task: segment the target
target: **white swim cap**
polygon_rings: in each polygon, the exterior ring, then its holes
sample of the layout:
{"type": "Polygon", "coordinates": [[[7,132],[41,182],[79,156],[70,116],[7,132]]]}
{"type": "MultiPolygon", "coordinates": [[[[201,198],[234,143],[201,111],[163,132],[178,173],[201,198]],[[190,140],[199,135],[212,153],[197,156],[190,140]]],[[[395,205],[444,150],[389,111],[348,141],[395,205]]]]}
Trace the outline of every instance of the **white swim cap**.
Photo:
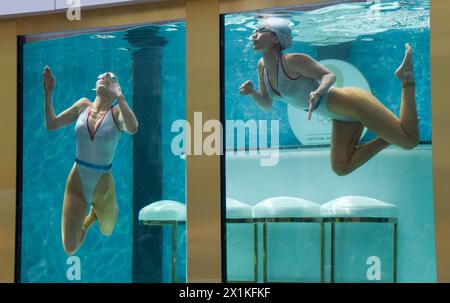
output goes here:
{"type": "Polygon", "coordinates": [[[268,17],[261,20],[261,25],[268,27],[270,29],[274,32],[278,39],[280,43],[281,47],[282,50],[286,49],[290,47],[292,43],[292,39],[291,30],[289,24],[289,23],[286,19],[278,17],[268,17]]]}

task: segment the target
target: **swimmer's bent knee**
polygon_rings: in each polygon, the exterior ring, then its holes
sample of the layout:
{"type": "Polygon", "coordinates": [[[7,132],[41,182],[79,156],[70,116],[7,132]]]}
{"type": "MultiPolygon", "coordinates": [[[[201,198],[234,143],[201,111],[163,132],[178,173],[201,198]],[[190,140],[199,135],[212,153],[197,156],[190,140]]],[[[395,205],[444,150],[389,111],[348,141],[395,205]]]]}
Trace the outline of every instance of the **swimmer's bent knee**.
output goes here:
{"type": "Polygon", "coordinates": [[[115,224],[113,223],[108,223],[104,224],[101,224],[100,227],[100,232],[105,236],[110,236],[112,233],[115,227],[115,224]]]}
{"type": "Polygon", "coordinates": [[[332,167],[333,172],[337,175],[339,176],[343,176],[347,175],[354,170],[348,165],[337,164],[333,164],[332,167]]]}
{"type": "Polygon", "coordinates": [[[417,139],[413,139],[401,145],[400,147],[404,149],[409,150],[413,149],[419,144],[419,140],[417,139]]]}
{"type": "Polygon", "coordinates": [[[78,241],[64,241],[63,246],[64,246],[64,250],[66,254],[66,255],[70,256],[74,255],[77,251],[79,247],[79,243],[76,242],[78,241]]]}

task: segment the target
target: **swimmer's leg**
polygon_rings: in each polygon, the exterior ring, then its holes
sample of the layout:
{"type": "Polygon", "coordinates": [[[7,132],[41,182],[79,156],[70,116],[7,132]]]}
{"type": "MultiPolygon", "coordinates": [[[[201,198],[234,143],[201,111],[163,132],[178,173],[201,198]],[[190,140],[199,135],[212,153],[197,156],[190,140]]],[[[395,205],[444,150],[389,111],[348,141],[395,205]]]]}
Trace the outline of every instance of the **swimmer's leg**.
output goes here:
{"type": "Polygon", "coordinates": [[[62,240],[65,251],[67,255],[72,255],[77,252],[81,245],[83,237],[83,232],[82,230],[83,224],[88,207],[88,205],[84,198],[79,177],[74,166],[69,174],[64,197],[62,217],[62,240]]]}
{"type": "Polygon", "coordinates": [[[94,193],[93,201],[92,205],[99,223],[99,227],[102,234],[106,236],[110,236],[114,229],[117,219],[119,210],[116,198],[114,180],[111,172],[108,172],[103,175],[98,183],[94,193]]]}
{"type": "Polygon", "coordinates": [[[413,64],[412,53],[410,45],[406,43],[405,48],[406,49],[404,59],[402,63],[395,73],[395,76],[402,81],[402,93],[400,109],[400,123],[408,133],[419,141],[419,136],[418,119],[416,106],[415,101],[415,87],[413,71],[413,64]]]}
{"type": "Polygon", "coordinates": [[[404,62],[395,75],[402,81],[402,100],[400,112],[400,118],[398,118],[375,97],[370,93],[358,88],[349,87],[333,89],[330,93],[328,99],[328,107],[330,111],[357,119],[366,127],[384,140],[390,143],[406,149],[411,149],[418,145],[419,139],[418,119],[414,95],[415,91],[414,82],[412,82],[412,62],[410,50],[407,46],[404,62]]]}
{"type": "Polygon", "coordinates": [[[337,120],[333,120],[331,152],[331,163],[333,171],[338,175],[341,176],[347,175],[365,163],[380,151],[388,146],[388,142],[379,137],[374,139],[369,142],[362,144],[358,144],[364,128],[361,122],[345,122],[337,120]]]}

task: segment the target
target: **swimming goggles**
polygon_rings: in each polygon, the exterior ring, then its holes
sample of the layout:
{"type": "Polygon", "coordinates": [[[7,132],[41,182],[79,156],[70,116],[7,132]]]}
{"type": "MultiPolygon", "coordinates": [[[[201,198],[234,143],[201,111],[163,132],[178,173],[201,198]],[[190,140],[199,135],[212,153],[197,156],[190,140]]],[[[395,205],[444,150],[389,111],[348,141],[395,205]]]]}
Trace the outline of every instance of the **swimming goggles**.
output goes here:
{"type": "Polygon", "coordinates": [[[256,33],[271,32],[272,32],[272,29],[269,28],[263,25],[258,26],[253,32],[256,33]]]}
{"type": "MultiPolygon", "coordinates": [[[[115,76],[111,76],[111,74],[109,74],[113,83],[118,83],[118,81],[116,77],[115,76]]],[[[96,79],[100,80],[103,79],[106,74],[107,73],[103,74],[97,77],[99,78],[96,79]]]]}

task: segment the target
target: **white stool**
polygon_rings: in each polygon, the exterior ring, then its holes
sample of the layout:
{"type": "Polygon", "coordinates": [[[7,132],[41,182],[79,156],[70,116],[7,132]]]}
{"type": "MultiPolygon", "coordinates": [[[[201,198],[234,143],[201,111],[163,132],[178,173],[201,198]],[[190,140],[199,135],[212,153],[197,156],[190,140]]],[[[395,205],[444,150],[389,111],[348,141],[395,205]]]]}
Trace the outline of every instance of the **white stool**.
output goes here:
{"type": "Polygon", "coordinates": [[[186,208],[185,204],[176,201],[168,200],[163,200],[154,202],[146,206],[140,210],[138,218],[141,224],[146,225],[161,226],[168,225],[172,225],[172,282],[177,282],[176,266],[177,246],[177,226],[186,223],[186,208]]]}
{"type": "MultiPolygon", "coordinates": [[[[267,223],[319,223],[321,227],[320,230],[320,281],[324,282],[324,226],[320,217],[321,211],[319,204],[301,198],[281,196],[267,199],[260,202],[253,207],[253,220],[255,224],[259,223],[263,223],[263,282],[269,282],[267,271],[267,223]]],[[[255,239],[257,239],[256,228],[255,230],[255,239]]],[[[293,282],[291,281],[276,281],[279,282],[293,282]]]]}
{"type": "Polygon", "coordinates": [[[382,223],[393,224],[393,247],[393,281],[396,282],[397,264],[397,229],[398,207],[375,199],[362,196],[344,196],[326,203],[321,206],[323,222],[326,223],[330,223],[330,281],[335,283],[335,224],[340,223],[382,223]]]}
{"type": "Polygon", "coordinates": [[[253,224],[252,211],[253,206],[228,197],[226,200],[226,212],[227,234],[227,282],[257,282],[257,272],[256,255],[252,255],[253,267],[253,279],[231,278],[230,277],[246,276],[245,267],[241,264],[239,267],[239,260],[242,260],[246,254],[245,248],[247,243],[253,243],[254,249],[251,251],[256,252],[256,245],[254,237],[255,232],[251,233],[252,227],[256,230],[256,225],[253,224]],[[249,225],[250,237],[246,237],[245,229],[246,225],[249,225]],[[232,266],[236,267],[233,270],[232,266]]]}

